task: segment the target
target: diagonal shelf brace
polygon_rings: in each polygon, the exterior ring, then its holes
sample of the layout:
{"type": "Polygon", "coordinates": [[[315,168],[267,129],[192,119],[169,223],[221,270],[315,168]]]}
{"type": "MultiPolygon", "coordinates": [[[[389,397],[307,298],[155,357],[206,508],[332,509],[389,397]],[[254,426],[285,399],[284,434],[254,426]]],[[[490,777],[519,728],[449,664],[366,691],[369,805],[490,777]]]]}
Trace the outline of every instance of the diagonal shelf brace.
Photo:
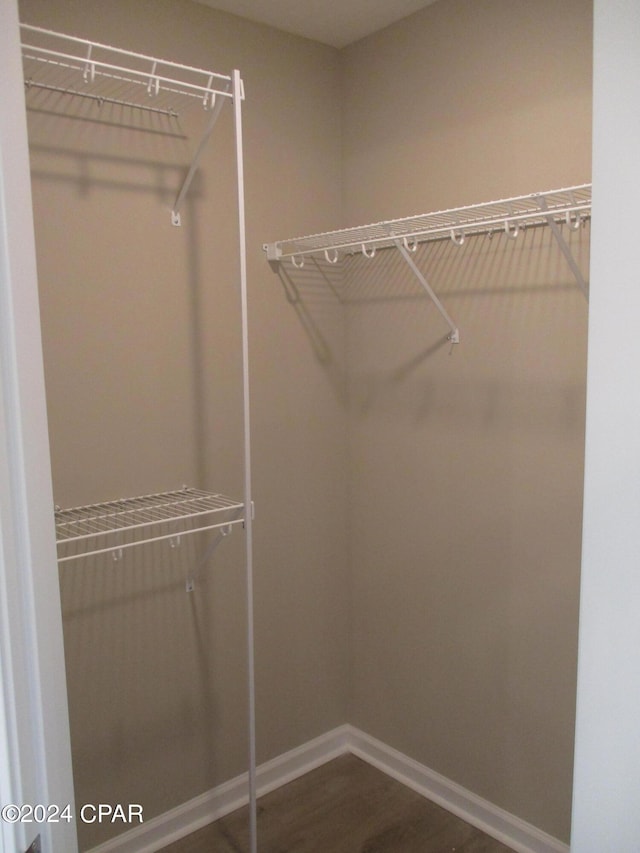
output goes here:
{"type": "Polygon", "coordinates": [[[171,224],[175,226],[181,226],[180,208],[189,189],[207,144],[211,136],[224,103],[227,99],[219,96],[215,97],[208,123],[206,127],[181,188],[177,196],[171,212],[171,224]]]}
{"type": "Polygon", "coordinates": [[[416,264],[402,241],[398,240],[393,240],[396,246],[419,282],[425,290],[437,309],[448,325],[450,329],[450,333],[448,337],[452,344],[458,344],[460,341],[459,330],[455,323],[444,307],[439,299],[416,264]]]}
{"type": "MultiPolygon", "coordinates": [[[[560,228],[555,220],[553,215],[549,214],[546,218],[553,235],[573,274],[579,287],[588,301],[589,296],[589,286],[580,269],[564,237],[560,228]]],[[[540,196],[538,203],[543,211],[548,210],[546,199],[540,196]]]]}

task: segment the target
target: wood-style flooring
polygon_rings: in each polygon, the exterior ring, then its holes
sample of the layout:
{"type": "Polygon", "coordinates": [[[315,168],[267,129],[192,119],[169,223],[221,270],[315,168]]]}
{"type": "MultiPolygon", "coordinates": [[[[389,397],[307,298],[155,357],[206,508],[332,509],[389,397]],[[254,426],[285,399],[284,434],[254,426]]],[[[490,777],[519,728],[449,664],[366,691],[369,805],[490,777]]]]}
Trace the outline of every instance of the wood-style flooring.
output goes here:
{"type": "MultiPolygon", "coordinates": [[[[258,799],[258,853],[454,853],[512,853],[510,849],[352,755],[344,755],[258,799]]],[[[247,809],[241,809],[165,848],[160,853],[246,853],[248,846],[247,809]]]]}

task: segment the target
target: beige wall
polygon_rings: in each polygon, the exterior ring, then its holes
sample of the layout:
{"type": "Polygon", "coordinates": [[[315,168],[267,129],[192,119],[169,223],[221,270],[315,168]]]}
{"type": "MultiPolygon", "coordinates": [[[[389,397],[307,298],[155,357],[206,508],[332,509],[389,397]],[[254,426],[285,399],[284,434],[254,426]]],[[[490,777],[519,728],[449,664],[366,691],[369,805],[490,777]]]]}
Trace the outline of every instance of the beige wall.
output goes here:
{"type": "MultiPolygon", "coordinates": [[[[463,341],[451,355],[444,339],[448,329],[395,254],[351,263],[347,290],[351,418],[350,471],[354,650],[351,722],[459,783],[560,838],[569,839],[583,459],[586,305],[549,233],[532,230],[512,242],[503,237],[468,239],[461,249],[446,241],[423,250],[420,263],[460,328],[463,341]]],[[[577,0],[529,3],[506,0],[443,0],[344,51],[344,224],[357,224],[590,181],[591,3],[577,0]]],[[[588,267],[588,233],[571,236],[583,269],[588,267]]]]}
{"type": "MultiPolygon", "coordinates": [[[[170,226],[169,212],[200,127],[199,116],[174,123],[128,111],[37,95],[29,114],[38,257],[55,498],[63,507],[178,487],[185,482],[241,496],[241,417],[233,135],[230,109],[223,112],[186,205],[181,229],[170,226]]],[[[296,230],[302,220],[312,229],[330,228],[340,216],[340,137],[338,52],[180,0],[27,2],[21,4],[21,20],[223,72],[239,67],[246,86],[245,126],[254,460],[257,686],[259,761],[271,758],[346,721],[348,631],[346,589],[346,450],[342,315],[337,302],[325,302],[311,334],[263,258],[262,241],[296,230]]],[[[208,541],[185,541],[178,551],[162,545],[130,551],[119,564],[108,557],[66,566],[61,573],[76,791],[79,802],[141,802],[149,819],[246,769],[244,593],[242,536],[234,535],[221,544],[190,596],[184,592],[185,576],[197,566],[208,541]]],[[[80,826],[83,850],[107,836],[93,826],[80,826]]]]}
{"type": "MultiPolygon", "coordinates": [[[[446,242],[423,250],[420,259],[461,329],[463,343],[449,356],[444,325],[392,252],[348,264],[344,281],[325,265],[273,275],[260,249],[264,241],[590,180],[591,2],[445,0],[341,52],[181,0],[22,0],[21,19],[195,65],[242,72],[247,92],[245,116],[256,555],[258,758],[264,761],[347,720],[558,837],[567,839],[570,800],[582,474],[586,306],[548,233],[530,232],[517,241],[469,239],[461,250],[446,242]]],[[[55,496],[62,506],[160,490],[188,482],[237,495],[240,484],[240,409],[231,120],[223,112],[178,230],[169,226],[169,210],[188,157],[197,118],[170,124],[113,111],[99,115],[39,99],[29,114],[40,283],[55,496]]],[[[242,771],[246,765],[242,541],[235,535],[220,546],[191,596],[183,585],[207,544],[194,540],[173,551],[161,545],[66,568],[61,573],[77,800],[142,802],[149,818],[242,771]]],[[[584,267],[588,264],[588,229],[570,237],[584,267]]],[[[84,849],[106,836],[83,826],[84,849]]]]}

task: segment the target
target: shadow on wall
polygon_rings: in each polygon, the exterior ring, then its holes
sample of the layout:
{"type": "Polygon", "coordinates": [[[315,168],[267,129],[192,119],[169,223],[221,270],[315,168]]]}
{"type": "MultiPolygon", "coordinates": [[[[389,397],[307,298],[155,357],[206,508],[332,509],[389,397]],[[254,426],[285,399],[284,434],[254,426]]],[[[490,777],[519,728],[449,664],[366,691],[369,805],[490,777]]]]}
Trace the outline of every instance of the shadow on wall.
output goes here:
{"type": "Polygon", "coordinates": [[[101,178],[105,178],[109,186],[140,191],[144,189],[161,194],[163,201],[171,205],[179,188],[177,181],[178,165],[187,159],[189,134],[185,130],[184,121],[177,116],[145,111],[125,105],[73,97],[61,92],[27,87],[27,105],[30,147],[35,169],[38,175],[38,155],[50,154],[53,158],[45,164],[50,168],[42,177],[74,180],[82,192],[100,186],[101,178]],[[127,164],[131,167],[145,168],[148,173],[141,178],[140,171],[133,176],[125,171],[127,164]],[[74,170],[72,161],[75,156],[84,168],[74,170]],[[120,173],[109,171],[114,166],[120,166],[120,173]]]}
{"type": "MultiPolygon", "coordinates": [[[[461,344],[451,345],[448,327],[397,249],[381,249],[371,258],[359,253],[342,257],[337,265],[312,256],[295,264],[288,259],[272,264],[280,279],[287,301],[293,306],[318,361],[330,369],[336,364],[329,341],[338,313],[346,324],[348,399],[354,412],[362,416],[376,411],[394,419],[427,422],[431,417],[444,422],[454,420],[487,429],[499,422],[521,428],[572,430],[582,422],[587,302],[548,228],[522,229],[517,239],[509,239],[500,230],[488,236],[469,236],[461,246],[448,239],[421,245],[415,256],[417,264],[461,330],[461,344]],[[565,362],[567,355],[573,365],[572,377],[554,376],[553,358],[565,362]],[[445,371],[448,390],[444,398],[438,377],[445,371]],[[531,412],[530,402],[534,398],[539,403],[531,412]]],[[[586,222],[580,230],[564,229],[564,235],[582,271],[588,270],[589,228],[586,222]]]]}
{"type": "Polygon", "coordinates": [[[215,358],[235,367],[237,295],[233,287],[235,262],[227,248],[237,238],[227,210],[235,203],[235,185],[220,165],[221,156],[230,156],[230,112],[223,113],[205,156],[214,159],[206,183],[198,171],[183,206],[183,228],[172,227],[170,214],[191,158],[189,139],[199,139],[200,119],[143,112],[124,106],[70,98],[60,92],[30,91],[28,112],[54,487],[58,503],[69,506],[177,488],[185,482],[237,493],[237,419],[229,427],[216,423],[220,440],[212,443],[211,410],[236,412],[235,392],[212,356],[211,339],[222,342],[215,358]],[[96,473],[96,458],[109,459],[102,472],[96,473]],[[208,483],[215,470],[216,483],[208,483]]]}
{"type": "Polygon", "coordinates": [[[346,377],[344,361],[344,288],[345,284],[342,266],[332,264],[312,256],[302,266],[294,266],[287,262],[270,264],[279,278],[287,301],[292,306],[307,337],[316,360],[321,364],[330,380],[337,398],[342,403],[346,403],[346,377]]]}
{"type": "MultiPolygon", "coordinates": [[[[245,760],[241,720],[237,720],[237,695],[244,687],[244,599],[241,536],[231,536],[211,559],[218,537],[197,534],[183,538],[178,548],[164,542],[124,551],[118,561],[110,553],[65,564],[60,569],[75,786],[81,802],[133,802],[142,804],[147,820],[242,771],[245,760]],[[241,745],[229,759],[230,741],[241,745]],[[193,581],[193,592],[186,592],[186,581],[193,581]],[[149,780],[155,780],[151,798],[149,780]]],[[[115,828],[79,824],[81,850],[105,840],[115,828]]]]}
{"type": "MultiPolygon", "coordinates": [[[[346,261],[342,294],[347,312],[350,403],[356,416],[374,412],[397,421],[458,423],[487,428],[500,421],[527,428],[575,428],[575,404],[579,412],[584,391],[587,303],[548,229],[529,229],[513,241],[502,235],[468,237],[462,247],[446,240],[420,246],[416,255],[418,265],[460,329],[461,344],[453,346],[448,343],[446,325],[399,253],[392,249],[380,251],[372,261],[356,255],[346,261]],[[532,420],[528,404],[534,396],[541,403],[532,420]],[[553,370],[556,359],[564,370],[553,370]]],[[[569,243],[583,270],[588,268],[589,228],[568,234],[569,243]]]]}

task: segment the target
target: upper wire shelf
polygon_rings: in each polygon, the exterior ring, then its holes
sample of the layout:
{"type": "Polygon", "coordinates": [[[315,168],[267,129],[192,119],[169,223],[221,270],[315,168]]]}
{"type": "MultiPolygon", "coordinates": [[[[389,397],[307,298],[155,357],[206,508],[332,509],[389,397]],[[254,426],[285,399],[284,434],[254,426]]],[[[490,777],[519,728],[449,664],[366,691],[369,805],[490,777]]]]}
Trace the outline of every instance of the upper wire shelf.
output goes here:
{"type": "Polygon", "coordinates": [[[122,549],[161,540],[169,540],[176,544],[181,536],[218,528],[227,533],[233,525],[243,523],[244,504],[226,496],[185,486],[180,490],[112,501],[67,509],[55,508],[55,521],[59,563],[101,553],[112,552],[118,557],[122,549]]]}
{"type": "Polygon", "coordinates": [[[60,33],[26,24],[21,24],[23,65],[25,86],[93,99],[99,103],[113,103],[174,116],[187,107],[199,107],[205,110],[212,110],[217,97],[232,98],[231,76],[180,64],[60,33]]]}
{"type": "Polygon", "coordinates": [[[21,23],[24,82],[27,89],[88,98],[99,106],[107,103],[177,118],[185,108],[199,107],[207,116],[204,132],[171,211],[171,223],[180,226],[180,209],[222,108],[227,99],[239,104],[244,98],[244,86],[238,70],[228,75],[181,64],[21,23]]]}
{"type": "Polygon", "coordinates": [[[412,251],[417,244],[449,237],[460,246],[465,236],[496,232],[503,229],[508,236],[515,237],[521,228],[550,224],[550,216],[557,225],[566,222],[575,231],[584,220],[590,217],[591,205],[591,183],[577,186],[419,215],[264,244],[268,260],[275,261],[289,257],[296,266],[302,265],[304,256],[324,253],[327,260],[332,263],[337,262],[340,253],[351,254],[360,251],[371,258],[374,249],[397,246],[399,242],[412,251]]]}

